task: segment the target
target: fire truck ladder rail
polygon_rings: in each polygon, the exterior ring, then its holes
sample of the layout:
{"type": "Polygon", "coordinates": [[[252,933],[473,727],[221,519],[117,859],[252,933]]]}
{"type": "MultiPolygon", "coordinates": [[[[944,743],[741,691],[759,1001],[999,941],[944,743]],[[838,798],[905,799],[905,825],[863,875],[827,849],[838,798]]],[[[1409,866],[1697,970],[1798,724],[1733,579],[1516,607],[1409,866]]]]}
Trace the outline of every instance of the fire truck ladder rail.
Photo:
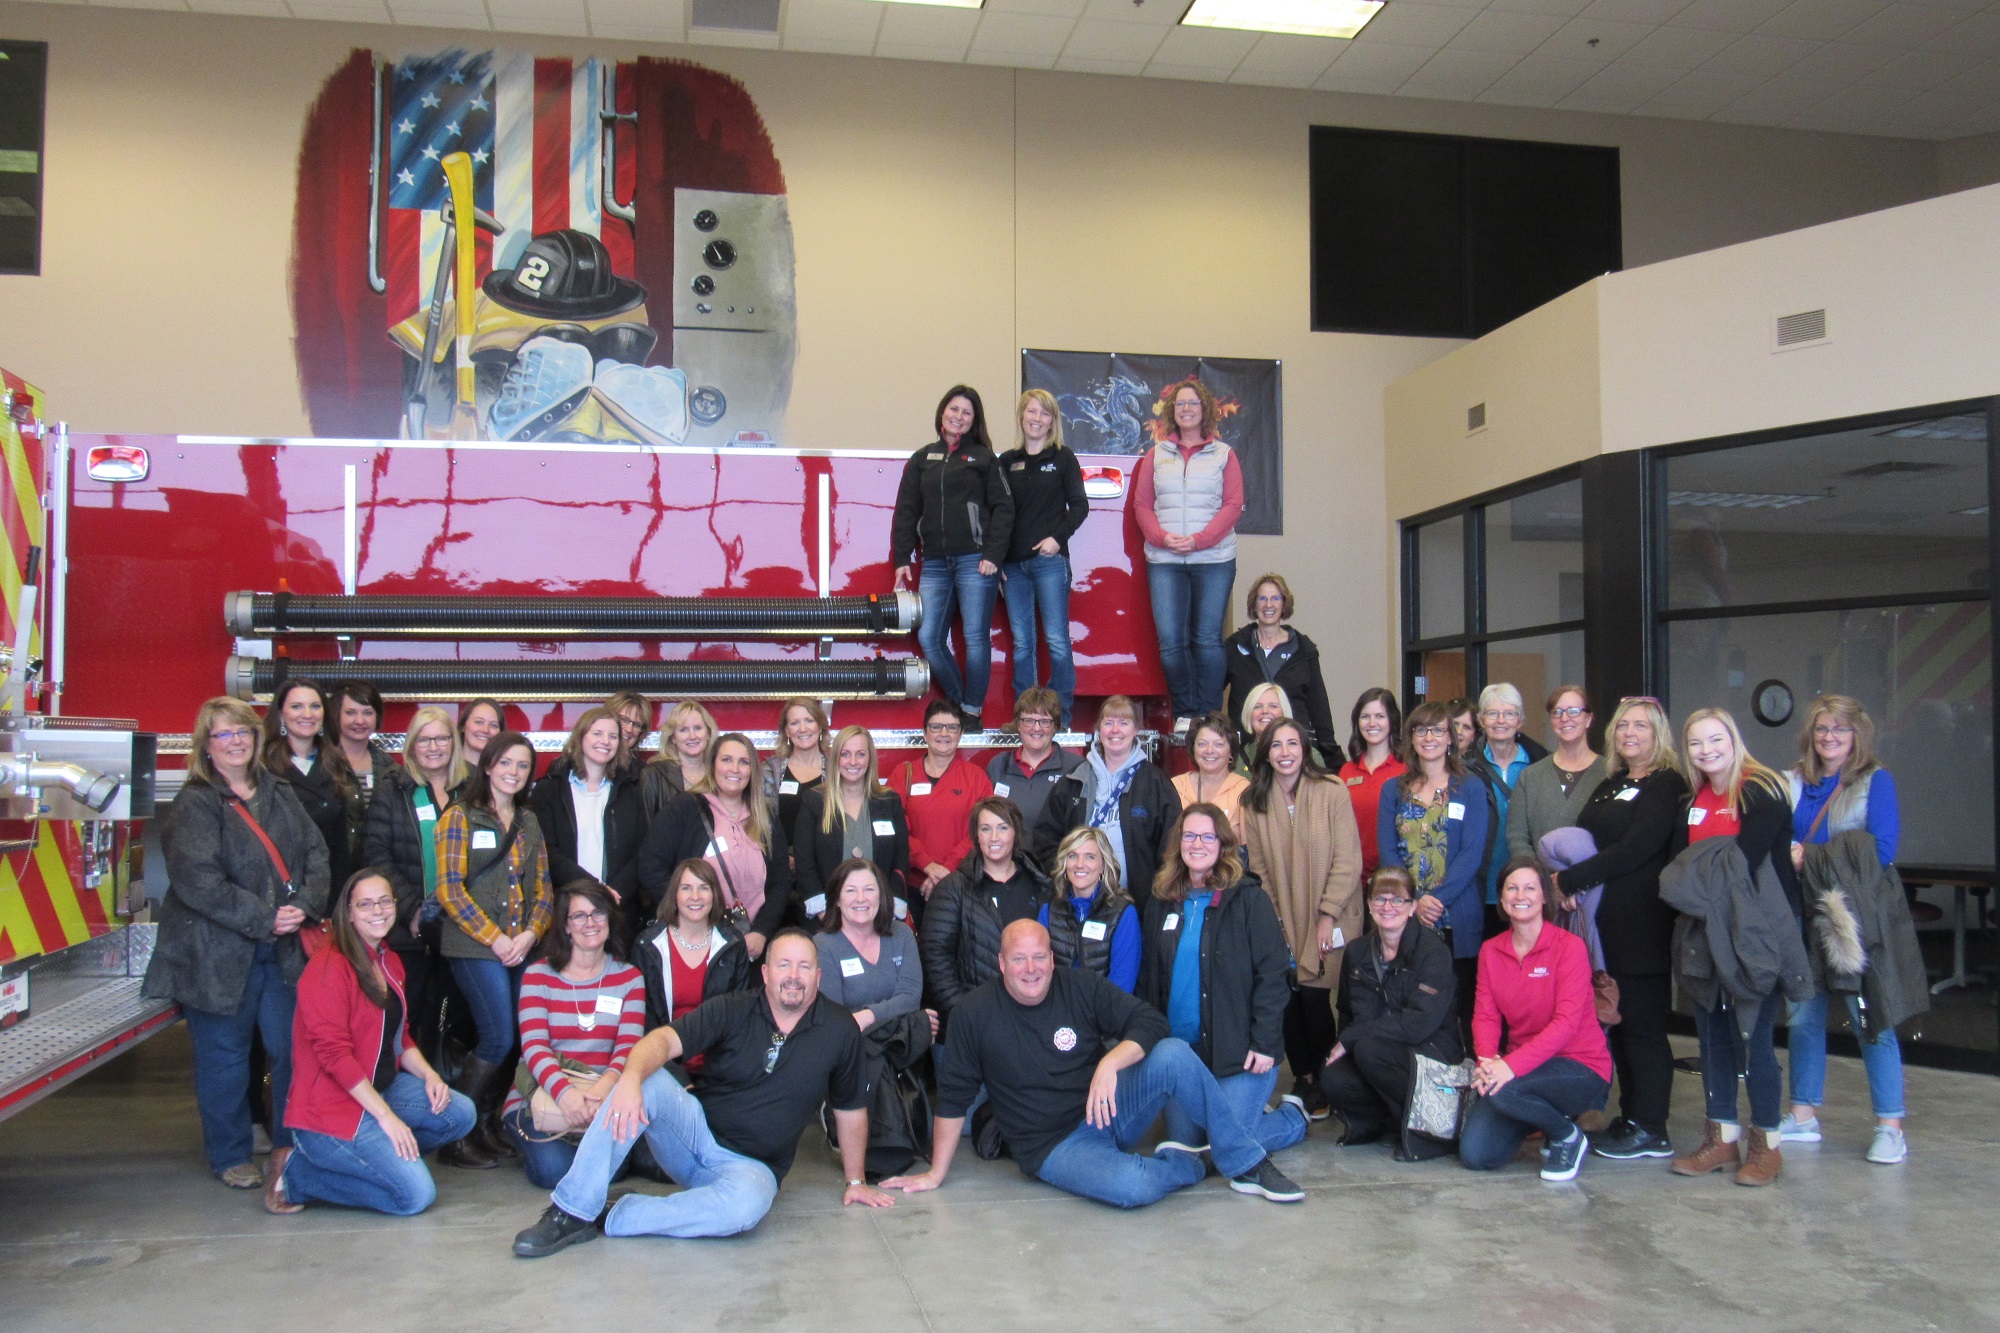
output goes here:
{"type": "Polygon", "coordinates": [[[451,640],[475,638],[640,640],[838,637],[878,637],[914,633],[920,621],[920,601],[912,592],[832,597],[650,597],[323,595],[238,591],[225,595],[224,620],[231,634],[241,638],[292,636],[400,637],[451,640]]]}
{"type": "Polygon", "coordinates": [[[668,697],[774,699],[800,695],[821,699],[920,699],[930,691],[930,672],[923,659],[794,662],[772,661],[575,661],[450,660],[404,661],[362,659],[320,662],[294,658],[271,659],[238,656],[227,659],[224,691],[246,701],[267,699],[283,676],[321,671],[371,684],[389,700],[429,700],[484,696],[501,700],[551,702],[599,700],[623,690],[668,697]]]}

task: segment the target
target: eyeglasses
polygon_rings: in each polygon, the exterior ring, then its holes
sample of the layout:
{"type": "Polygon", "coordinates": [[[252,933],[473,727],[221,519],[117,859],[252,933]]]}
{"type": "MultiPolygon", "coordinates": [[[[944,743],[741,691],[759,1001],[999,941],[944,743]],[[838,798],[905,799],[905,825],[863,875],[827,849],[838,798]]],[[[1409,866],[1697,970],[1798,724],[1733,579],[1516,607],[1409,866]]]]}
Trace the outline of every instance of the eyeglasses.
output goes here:
{"type": "Polygon", "coordinates": [[[258,733],[254,729],[237,728],[219,731],[210,732],[210,742],[225,744],[254,739],[258,733]]]}
{"type": "Polygon", "coordinates": [[[352,904],[353,909],[359,914],[371,917],[394,913],[396,905],[393,897],[368,900],[355,900],[352,904]]]}
{"type": "Polygon", "coordinates": [[[1181,840],[1185,844],[1211,846],[1220,844],[1218,834],[1188,831],[1181,834],[1181,840]]]}
{"type": "Polygon", "coordinates": [[[771,1039],[771,1043],[767,1051],[764,1063],[764,1072],[767,1076],[773,1072],[787,1038],[787,1034],[777,1031],[773,1031],[771,1039]]]}
{"type": "Polygon", "coordinates": [[[1847,726],[1814,726],[1811,732],[1815,739],[1832,739],[1842,737],[1852,737],[1855,733],[1855,729],[1847,726]]]}
{"type": "Polygon", "coordinates": [[[1036,728],[1052,728],[1055,724],[1054,719],[1048,717],[1036,715],[1029,715],[1017,719],[1017,728],[1024,729],[1031,727],[1036,728]]]}
{"type": "Polygon", "coordinates": [[[448,748],[451,743],[451,736],[425,737],[413,740],[410,744],[415,748],[433,749],[440,748],[448,748]]]}
{"type": "Polygon", "coordinates": [[[962,733],[963,729],[960,724],[950,723],[930,723],[925,725],[924,730],[928,733],[936,733],[942,735],[957,735],[962,733]]]}
{"type": "Polygon", "coordinates": [[[608,913],[601,910],[593,910],[585,912],[571,912],[566,919],[571,929],[586,927],[594,923],[603,923],[608,922],[608,913]]]}
{"type": "Polygon", "coordinates": [[[1412,899],[1390,894],[1381,894],[1370,900],[1370,905],[1373,909],[1400,911],[1412,908],[1414,904],[1412,899]]]}
{"type": "Polygon", "coordinates": [[[1549,709],[1550,718],[1556,720],[1573,720],[1585,716],[1587,712],[1585,708],[1577,706],[1549,709]]]}
{"type": "Polygon", "coordinates": [[[1450,733],[1449,727],[1432,725],[1413,729],[1412,734],[1413,738],[1421,739],[1430,738],[1447,738],[1450,733]]]}
{"type": "Polygon", "coordinates": [[[1522,714],[1519,710],[1511,709],[1490,709],[1482,712],[1481,716],[1486,719],[1496,721],[1511,720],[1518,721],[1522,719],[1522,714]]]}

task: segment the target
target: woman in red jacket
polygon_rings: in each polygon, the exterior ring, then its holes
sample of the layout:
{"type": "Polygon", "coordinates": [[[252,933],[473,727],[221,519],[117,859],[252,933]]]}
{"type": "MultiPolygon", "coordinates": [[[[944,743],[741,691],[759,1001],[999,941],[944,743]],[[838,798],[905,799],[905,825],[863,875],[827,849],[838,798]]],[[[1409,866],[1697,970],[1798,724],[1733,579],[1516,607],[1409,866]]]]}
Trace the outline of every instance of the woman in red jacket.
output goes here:
{"type": "Polygon", "coordinates": [[[330,911],[333,941],[309,962],[299,983],[293,1037],[293,1072],[285,1119],[296,1146],[274,1151],[263,1203],[269,1212],[290,1215],[312,1199],[406,1216],[421,1212],[435,1200],[435,1186],[421,1156],[470,1132],[477,1114],[471,1099],[450,1089],[409,1040],[402,964],[385,942],[397,916],[394,888],[380,871],[366,867],[349,878],[330,911]]]}
{"type": "Polygon", "coordinates": [[[1480,952],[1472,1029],[1478,1066],[1472,1086],[1481,1095],[1469,1115],[1460,1139],[1461,1162],[1470,1169],[1493,1169],[1510,1161],[1531,1130],[1541,1130],[1550,1146],[1541,1174],[1544,1180],[1565,1181],[1575,1178],[1589,1143],[1573,1117],[1601,1103],[1613,1069],[1604,1036],[1596,1019],[1589,955],[1582,939],[1552,924],[1554,901],[1545,873],[1534,859],[1519,858],[1506,865],[1499,888],[1500,907],[1511,929],[1486,941],[1480,952]]]}

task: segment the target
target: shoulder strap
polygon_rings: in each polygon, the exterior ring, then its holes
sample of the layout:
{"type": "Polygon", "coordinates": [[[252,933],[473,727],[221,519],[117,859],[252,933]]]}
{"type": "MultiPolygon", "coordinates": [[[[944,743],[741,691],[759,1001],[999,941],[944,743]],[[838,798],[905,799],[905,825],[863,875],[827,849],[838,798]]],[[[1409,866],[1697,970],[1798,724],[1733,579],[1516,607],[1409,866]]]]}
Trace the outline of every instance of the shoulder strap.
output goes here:
{"type": "MultiPolygon", "coordinates": [[[[496,850],[495,862],[507,858],[518,835],[522,822],[523,810],[517,808],[496,850]]],[[[471,841],[468,835],[464,877],[469,880],[472,876],[471,859],[471,841]]],[[[468,827],[470,822],[468,814],[468,827]]]]}
{"type": "MultiPolygon", "coordinates": [[[[719,851],[714,862],[721,875],[728,900],[726,906],[732,909],[741,905],[740,896],[734,888],[733,879],[725,857],[719,851]]],[[[699,815],[711,847],[715,842],[715,829],[708,801],[704,795],[696,797],[699,815]]]]}
{"type": "Polygon", "coordinates": [[[231,805],[255,835],[266,851],[279,877],[282,886],[288,894],[294,892],[293,880],[285,861],[278,848],[248,808],[248,803],[238,798],[231,797],[231,805]]]}
{"type": "Polygon", "coordinates": [[[1832,806],[1840,796],[1844,787],[1844,778],[1837,780],[1835,789],[1827,798],[1805,836],[1802,842],[1809,844],[1827,819],[1832,806]]]}

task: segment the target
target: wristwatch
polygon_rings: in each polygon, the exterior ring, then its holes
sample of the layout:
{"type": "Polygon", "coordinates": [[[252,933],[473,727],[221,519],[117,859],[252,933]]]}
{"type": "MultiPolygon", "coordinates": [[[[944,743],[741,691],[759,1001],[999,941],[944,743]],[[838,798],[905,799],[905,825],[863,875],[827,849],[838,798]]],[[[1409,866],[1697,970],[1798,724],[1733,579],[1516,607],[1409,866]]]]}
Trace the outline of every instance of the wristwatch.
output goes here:
{"type": "Polygon", "coordinates": [[[846,1181],[848,1187],[862,1186],[866,1184],[865,1179],[857,1178],[846,1181]]]}

